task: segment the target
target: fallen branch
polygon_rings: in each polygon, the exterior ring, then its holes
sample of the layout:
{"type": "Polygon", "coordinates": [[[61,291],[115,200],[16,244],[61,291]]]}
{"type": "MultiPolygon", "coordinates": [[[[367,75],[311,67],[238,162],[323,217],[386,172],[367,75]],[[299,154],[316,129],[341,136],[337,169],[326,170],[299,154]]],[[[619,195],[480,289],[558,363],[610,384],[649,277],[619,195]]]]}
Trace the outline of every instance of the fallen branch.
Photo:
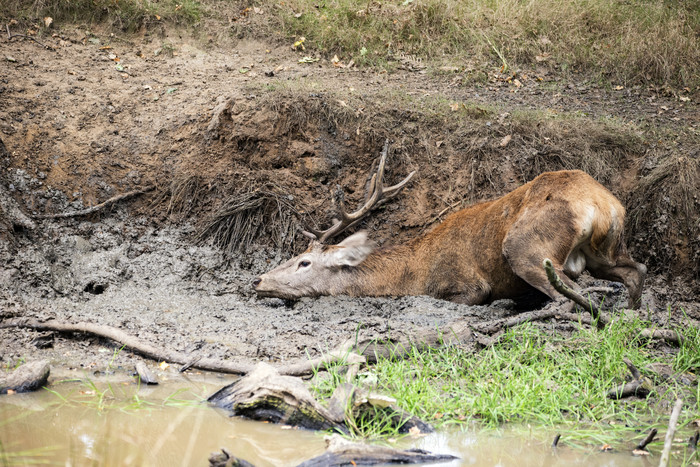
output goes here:
{"type": "Polygon", "coordinates": [[[646,437],[641,441],[640,442],[635,449],[638,450],[646,450],[646,446],[651,442],[652,442],[658,431],[656,428],[652,428],[646,437]]]}
{"type": "MultiPolygon", "coordinates": [[[[112,340],[148,358],[158,361],[166,361],[182,365],[191,364],[192,368],[222,373],[237,374],[247,374],[255,367],[255,362],[242,361],[235,362],[218,360],[209,358],[202,358],[193,362],[192,356],[185,353],[158,348],[124,332],[117,328],[109,326],[83,322],[77,323],[67,323],[51,320],[45,322],[23,319],[18,319],[0,322],[0,328],[24,328],[62,332],[83,332],[112,340]]],[[[347,342],[337,350],[312,360],[305,360],[297,363],[275,367],[279,373],[285,375],[298,376],[310,374],[316,369],[323,367],[331,363],[355,364],[364,362],[364,358],[360,356],[349,352],[347,342]]]]}
{"type": "Polygon", "coordinates": [[[561,437],[561,434],[557,434],[554,439],[551,446],[553,448],[557,448],[561,437]]]}
{"type": "Polygon", "coordinates": [[[50,50],[54,51],[55,49],[54,47],[44,44],[32,36],[20,34],[12,34],[9,27],[9,24],[6,24],[6,28],[8,36],[8,41],[14,38],[18,37],[28,39],[33,41],[48,50],[50,50]]]}
{"type": "Polygon", "coordinates": [[[659,465],[659,467],[665,467],[668,465],[670,458],[670,453],[672,446],[673,438],[675,434],[677,422],[678,420],[683,403],[682,399],[677,399],[672,412],[669,422],[669,426],[665,438],[664,447],[659,465]]]}
{"type": "Polygon", "coordinates": [[[120,195],[115,196],[97,205],[78,211],[65,213],[55,214],[36,215],[35,218],[40,219],[52,219],[76,217],[92,214],[111,205],[124,200],[146,193],[155,189],[155,185],[151,185],[144,188],[145,189],[131,191],[120,195]]]}
{"type": "Polygon", "coordinates": [[[644,397],[648,396],[652,388],[651,382],[642,375],[629,359],[623,357],[623,362],[625,363],[633,378],[633,380],[608,391],[606,396],[611,399],[620,399],[633,396],[644,397]]]}
{"type": "Polygon", "coordinates": [[[584,309],[589,310],[594,321],[596,321],[598,329],[603,329],[609,320],[600,314],[601,305],[590,299],[587,299],[579,293],[565,285],[561,280],[554,268],[551,260],[547,258],[543,261],[543,265],[550,283],[559,293],[573,301],[584,309]]]}
{"type": "Polygon", "coordinates": [[[700,431],[696,431],[694,435],[690,437],[688,441],[688,445],[691,449],[696,450],[697,450],[698,441],[700,440],[700,431]]]}

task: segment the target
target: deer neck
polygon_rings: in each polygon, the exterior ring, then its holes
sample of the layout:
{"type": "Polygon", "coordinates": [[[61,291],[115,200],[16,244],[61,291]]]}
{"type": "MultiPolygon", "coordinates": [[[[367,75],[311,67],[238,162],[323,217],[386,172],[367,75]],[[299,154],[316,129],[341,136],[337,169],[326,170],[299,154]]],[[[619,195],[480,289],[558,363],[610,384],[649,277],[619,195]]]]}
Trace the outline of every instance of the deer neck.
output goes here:
{"type": "Polygon", "coordinates": [[[407,245],[374,251],[358,266],[342,270],[331,292],[333,294],[345,294],[353,296],[382,296],[415,294],[421,288],[417,286],[418,275],[414,265],[416,264],[414,250],[407,245]]]}

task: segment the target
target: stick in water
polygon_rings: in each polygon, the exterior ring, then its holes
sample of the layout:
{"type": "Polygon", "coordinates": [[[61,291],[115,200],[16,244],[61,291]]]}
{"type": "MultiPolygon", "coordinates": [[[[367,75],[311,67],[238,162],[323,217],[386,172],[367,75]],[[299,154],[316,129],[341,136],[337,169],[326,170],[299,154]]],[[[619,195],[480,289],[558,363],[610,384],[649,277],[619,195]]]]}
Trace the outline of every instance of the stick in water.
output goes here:
{"type": "Polygon", "coordinates": [[[660,462],[659,467],[667,467],[670,459],[670,454],[672,446],[673,438],[675,434],[677,423],[683,403],[682,399],[677,399],[672,412],[669,422],[669,426],[665,438],[664,447],[660,462]]]}

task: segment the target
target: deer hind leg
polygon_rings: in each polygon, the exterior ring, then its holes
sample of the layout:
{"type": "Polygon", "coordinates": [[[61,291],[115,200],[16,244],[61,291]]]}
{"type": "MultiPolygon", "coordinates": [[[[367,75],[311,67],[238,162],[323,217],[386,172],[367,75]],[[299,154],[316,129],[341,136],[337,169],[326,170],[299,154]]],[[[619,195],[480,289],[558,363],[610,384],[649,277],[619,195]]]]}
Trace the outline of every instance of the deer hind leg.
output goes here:
{"type": "Polygon", "coordinates": [[[632,309],[638,309],[641,303],[641,296],[647,269],[643,264],[635,262],[628,255],[624,254],[616,258],[615,265],[609,265],[593,261],[587,261],[587,270],[596,278],[623,283],[628,290],[629,296],[629,301],[628,306],[632,309]]]}
{"type": "Polygon", "coordinates": [[[562,281],[569,287],[575,290],[580,289],[565,273],[570,269],[564,267],[571,252],[576,248],[579,237],[578,230],[572,221],[573,217],[565,204],[558,203],[549,209],[527,212],[517,221],[512,225],[504,240],[502,250],[505,257],[514,273],[533,287],[544,293],[554,300],[562,297],[548,281],[542,263],[545,258],[549,258],[552,262],[562,281]]]}

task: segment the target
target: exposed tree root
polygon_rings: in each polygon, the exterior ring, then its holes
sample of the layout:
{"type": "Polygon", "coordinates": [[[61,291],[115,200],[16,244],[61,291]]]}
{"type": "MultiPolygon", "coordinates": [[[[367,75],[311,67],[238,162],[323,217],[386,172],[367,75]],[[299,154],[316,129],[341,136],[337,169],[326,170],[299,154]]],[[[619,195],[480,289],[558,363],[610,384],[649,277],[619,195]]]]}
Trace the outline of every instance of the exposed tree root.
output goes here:
{"type": "MultiPolygon", "coordinates": [[[[124,332],[114,327],[83,322],[79,323],[66,323],[53,320],[41,322],[35,320],[17,319],[0,322],[0,328],[26,328],[62,332],[84,332],[112,340],[148,358],[159,361],[166,361],[183,365],[192,362],[192,356],[185,353],[158,348],[124,332]]],[[[345,344],[337,350],[316,359],[302,361],[296,364],[284,365],[277,367],[279,374],[297,376],[311,374],[314,370],[328,364],[340,362],[352,365],[364,361],[361,356],[351,353],[347,349],[349,344],[345,344]]],[[[192,368],[223,373],[240,374],[248,374],[255,366],[256,362],[250,361],[225,361],[208,358],[203,358],[191,364],[192,368]]]]}
{"type": "Polygon", "coordinates": [[[89,208],[73,212],[54,214],[35,215],[34,218],[39,219],[53,219],[78,217],[92,214],[121,201],[146,193],[155,189],[156,185],[150,185],[140,190],[136,190],[112,197],[105,201],[89,208]]]}

